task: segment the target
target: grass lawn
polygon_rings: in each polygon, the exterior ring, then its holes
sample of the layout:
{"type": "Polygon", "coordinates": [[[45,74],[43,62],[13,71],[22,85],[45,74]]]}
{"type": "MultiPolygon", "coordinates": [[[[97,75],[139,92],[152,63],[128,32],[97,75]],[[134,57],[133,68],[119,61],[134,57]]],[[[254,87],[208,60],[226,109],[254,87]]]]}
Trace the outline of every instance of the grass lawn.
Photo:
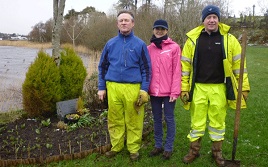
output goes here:
{"type": "MultiPolygon", "coordinates": [[[[264,102],[268,97],[267,93],[268,85],[267,79],[268,77],[268,48],[256,46],[247,47],[246,54],[249,77],[251,89],[249,96],[247,109],[241,110],[239,132],[238,137],[237,150],[235,159],[241,161],[241,166],[250,167],[262,167],[267,166],[268,153],[267,149],[268,147],[267,114],[268,102],[264,102]]],[[[159,155],[159,157],[149,158],[148,153],[153,149],[154,143],[152,133],[144,139],[142,147],[140,151],[141,159],[136,162],[131,162],[129,159],[129,152],[125,149],[113,159],[107,159],[104,155],[98,154],[93,154],[83,159],[57,162],[44,165],[50,167],[89,167],[93,166],[100,167],[126,167],[130,166],[135,167],[181,167],[185,166],[190,167],[211,167],[216,166],[212,160],[211,155],[211,143],[207,134],[207,132],[202,141],[201,156],[191,164],[187,165],[183,164],[181,160],[184,155],[188,152],[189,146],[189,142],[186,137],[190,128],[190,116],[189,111],[184,110],[181,106],[181,103],[179,99],[175,112],[176,114],[176,136],[174,148],[174,152],[171,159],[167,161],[163,161],[159,155]]],[[[223,154],[226,159],[232,159],[233,135],[235,111],[230,109],[227,114],[226,125],[227,123],[225,140],[223,144],[223,154]]]]}

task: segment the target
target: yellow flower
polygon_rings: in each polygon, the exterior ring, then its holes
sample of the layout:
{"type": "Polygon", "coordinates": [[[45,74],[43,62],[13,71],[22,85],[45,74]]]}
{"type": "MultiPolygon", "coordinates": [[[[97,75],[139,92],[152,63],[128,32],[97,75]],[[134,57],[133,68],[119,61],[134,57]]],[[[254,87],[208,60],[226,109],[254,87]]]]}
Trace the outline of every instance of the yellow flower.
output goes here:
{"type": "Polygon", "coordinates": [[[76,120],[80,118],[81,117],[77,114],[67,114],[66,117],[68,120],[76,120]]]}

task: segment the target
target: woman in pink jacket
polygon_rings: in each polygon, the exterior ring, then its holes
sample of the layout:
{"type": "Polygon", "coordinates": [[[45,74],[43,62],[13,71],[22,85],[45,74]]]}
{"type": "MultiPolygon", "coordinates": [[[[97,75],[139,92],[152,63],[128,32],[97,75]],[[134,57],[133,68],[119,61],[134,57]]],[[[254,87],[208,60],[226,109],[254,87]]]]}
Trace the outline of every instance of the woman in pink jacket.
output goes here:
{"type": "Polygon", "coordinates": [[[152,108],[154,123],[154,133],[155,145],[154,149],[150,152],[149,156],[156,156],[162,154],[163,159],[170,159],[173,149],[173,145],[175,137],[175,129],[174,110],[177,98],[179,97],[181,90],[181,62],[180,64],[181,51],[180,46],[170,38],[167,36],[168,30],[168,23],[164,20],[161,19],[154,22],[153,31],[153,35],[151,39],[151,43],[148,47],[149,54],[151,59],[152,71],[152,76],[149,91],[152,108]],[[167,126],[167,132],[166,139],[163,145],[163,137],[162,114],[162,106],[163,104],[163,109],[165,121],[167,126]]]}

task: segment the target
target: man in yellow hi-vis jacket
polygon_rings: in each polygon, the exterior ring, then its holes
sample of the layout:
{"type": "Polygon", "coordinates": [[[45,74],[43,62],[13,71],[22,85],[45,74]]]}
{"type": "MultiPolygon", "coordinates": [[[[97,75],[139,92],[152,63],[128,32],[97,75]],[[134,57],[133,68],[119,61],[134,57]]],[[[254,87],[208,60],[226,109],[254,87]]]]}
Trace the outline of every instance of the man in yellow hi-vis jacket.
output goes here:
{"type": "MultiPolygon", "coordinates": [[[[183,163],[190,163],[199,157],[199,151],[201,147],[201,139],[204,135],[208,120],[208,132],[213,144],[212,145],[212,155],[215,161],[218,166],[224,166],[224,159],[222,156],[222,143],[224,139],[225,131],[225,118],[228,105],[232,108],[236,108],[236,102],[238,82],[240,68],[241,48],[240,44],[234,36],[228,33],[230,28],[229,26],[219,22],[220,18],[220,11],[218,7],[213,5],[207,5],[202,12],[202,18],[203,24],[195,28],[186,34],[188,38],[183,48],[181,61],[182,67],[182,80],[181,99],[184,104],[184,108],[191,111],[191,130],[187,137],[188,137],[191,143],[189,152],[183,159],[183,163]]],[[[241,105],[242,108],[246,108],[245,100],[247,99],[248,93],[250,90],[248,79],[247,71],[245,62],[244,68],[242,93],[243,95],[241,105]]]]}

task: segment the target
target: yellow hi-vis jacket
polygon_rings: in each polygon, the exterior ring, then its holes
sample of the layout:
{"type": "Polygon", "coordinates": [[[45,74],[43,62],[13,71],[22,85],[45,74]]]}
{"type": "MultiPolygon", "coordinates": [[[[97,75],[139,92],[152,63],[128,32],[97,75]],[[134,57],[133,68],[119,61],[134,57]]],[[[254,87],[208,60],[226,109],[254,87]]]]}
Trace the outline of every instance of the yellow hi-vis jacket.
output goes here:
{"type": "MultiPolygon", "coordinates": [[[[233,35],[228,33],[231,27],[222,23],[219,23],[219,31],[223,38],[223,60],[225,77],[226,89],[228,104],[231,108],[236,109],[236,102],[238,91],[238,81],[240,70],[241,50],[241,46],[237,39],[233,35]]],[[[188,38],[183,48],[182,53],[181,61],[182,67],[182,86],[181,91],[185,91],[189,92],[190,99],[187,105],[183,105],[186,110],[190,110],[190,104],[193,94],[194,87],[195,81],[195,72],[196,67],[194,61],[195,56],[197,56],[196,50],[197,42],[202,30],[204,29],[204,25],[200,25],[192,30],[186,34],[188,38]]],[[[247,71],[246,66],[246,59],[244,63],[244,67],[243,82],[242,91],[250,91],[250,87],[249,84],[247,71]]],[[[246,108],[246,103],[242,95],[241,102],[241,108],[246,108]]]]}

